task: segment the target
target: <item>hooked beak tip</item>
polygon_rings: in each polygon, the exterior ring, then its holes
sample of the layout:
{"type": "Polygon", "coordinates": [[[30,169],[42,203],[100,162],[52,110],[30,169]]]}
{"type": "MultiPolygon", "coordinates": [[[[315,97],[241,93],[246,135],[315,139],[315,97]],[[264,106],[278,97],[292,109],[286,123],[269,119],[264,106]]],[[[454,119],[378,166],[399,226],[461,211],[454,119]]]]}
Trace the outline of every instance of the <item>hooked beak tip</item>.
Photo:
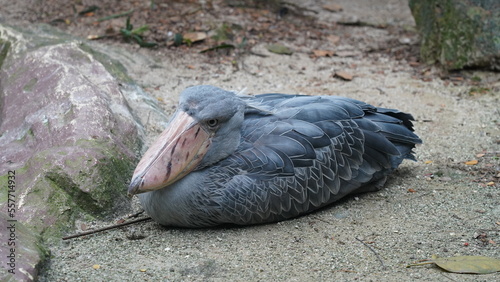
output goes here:
{"type": "Polygon", "coordinates": [[[134,196],[136,194],[141,193],[139,189],[142,183],[143,183],[142,178],[143,177],[134,177],[131,182],[128,189],[127,194],[128,197],[130,198],[134,196]]]}

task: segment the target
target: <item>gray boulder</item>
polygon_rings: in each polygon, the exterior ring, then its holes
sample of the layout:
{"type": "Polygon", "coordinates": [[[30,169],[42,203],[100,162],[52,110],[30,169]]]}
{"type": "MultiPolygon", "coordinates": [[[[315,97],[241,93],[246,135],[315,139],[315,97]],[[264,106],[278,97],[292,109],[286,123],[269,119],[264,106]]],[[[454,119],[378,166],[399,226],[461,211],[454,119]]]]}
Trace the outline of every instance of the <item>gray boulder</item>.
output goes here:
{"type": "MultiPolygon", "coordinates": [[[[66,232],[74,229],[75,218],[89,219],[110,215],[114,212],[124,213],[130,209],[130,200],[126,198],[126,188],[131,176],[144,140],[144,125],[148,120],[167,121],[153,99],[132,83],[123,66],[117,61],[78,40],[41,27],[34,31],[26,31],[0,24],[0,149],[1,211],[7,210],[9,204],[13,204],[14,210],[12,216],[23,228],[23,233],[16,233],[35,251],[40,234],[45,242],[53,242],[66,232]],[[10,180],[10,192],[6,184],[10,180]],[[31,237],[30,232],[39,235],[31,237]]],[[[45,257],[45,253],[40,251],[38,256],[18,254],[18,265],[30,265],[32,270],[23,269],[30,275],[36,277],[36,267],[45,257]]],[[[3,238],[0,247],[2,266],[9,249],[3,238]]],[[[2,235],[8,226],[0,226],[2,235]]]]}
{"type": "Polygon", "coordinates": [[[476,67],[500,70],[500,1],[496,0],[435,0],[431,1],[409,0],[410,7],[421,35],[421,56],[423,61],[431,64],[437,62],[447,69],[452,70],[461,69],[465,67],[476,67]]]}
{"type": "Polygon", "coordinates": [[[40,237],[33,233],[20,222],[7,221],[10,219],[4,213],[0,213],[0,238],[2,246],[0,249],[0,281],[32,281],[36,278],[44,258],[48,255],[47,249],[43,247],[40,241],[40,237]]]}

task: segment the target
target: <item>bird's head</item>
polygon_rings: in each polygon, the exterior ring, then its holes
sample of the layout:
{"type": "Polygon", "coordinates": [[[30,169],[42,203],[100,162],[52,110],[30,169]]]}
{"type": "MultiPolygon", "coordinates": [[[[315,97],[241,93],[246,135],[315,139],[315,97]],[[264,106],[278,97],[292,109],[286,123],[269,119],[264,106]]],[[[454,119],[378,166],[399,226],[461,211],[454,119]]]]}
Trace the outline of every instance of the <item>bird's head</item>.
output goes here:
{"type": "Polygon", "coordinates": [[[213,86],[202,85],[188,88],[181,93],[178,109],[172,117],[167,127],[145,153],[135,170],[128,191],[129,196],[163,188],[170,185],[185,176],[192,171],[211,165],[231,155],[239,145],[240,139],[240,129],[244,118],[245,102],[233,93],[213,86]]]}

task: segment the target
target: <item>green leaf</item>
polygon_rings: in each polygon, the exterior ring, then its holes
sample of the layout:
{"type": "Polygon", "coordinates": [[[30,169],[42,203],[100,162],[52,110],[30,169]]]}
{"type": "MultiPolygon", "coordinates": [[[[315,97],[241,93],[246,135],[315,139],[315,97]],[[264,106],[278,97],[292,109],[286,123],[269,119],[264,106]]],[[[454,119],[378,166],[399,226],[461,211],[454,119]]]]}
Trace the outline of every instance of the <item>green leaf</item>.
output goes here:
{"type": "Polygon", "coordinates": [[[128,42],[132,39],[138,44],[142,47],[146,47],[149,48],[154,47],[158,45],[156,42],[148,42],[144,41],[141,35],[141,34],[149,29],[148,25],[144,25],[138,28],[134,29],[133,30],[133,26],[130,22],[130,17],[128,17],[126,21],[126,27],[120,29],[120,33],[121,33],[125,41],[128,42]]]}
{"type": "Polygon", "coordinates": [[[174,45],[177,46],[181,45],[183,41],[183,37],[182,34],[178,33],[177,32],[174,36],[174,45]]]}
{"type": "Polygon", "coordinates": [[[142,47],[150,48],[154,47],[158,45],[158,43],[154,42],[148,42],[142,41],[139,43],[138,41],[138,44],[142,47]]]}
{"type": "Polygon", "coordinates": [[[436,256],[433,256],[432,260],[420,263],[411,264],[406,267],[416,266],[426,264],[434,263],[441,268],[447,271],[457,273],[480,274],[487,274],[494,273],[500,271],[500,259],[493,258],[484,256],[464,256],[448,257],[440,258],[436,256]]]}
{"type": "Polygon", "coordinates": [[[140,35],[149,29],[148,25],[144,25],[138,28],[134,29],[131,31],[133,34],[140,35]]]}
{"type": "Polygon", "coordinates": [[[126,30],[127,30],[131,31],[133,28],[133,26],[130,22],[130,17],[127,17],[126,22],[126,28],[125,26],[126,30]]]}
{"type": "Polygon", "coordinates": [[[283,45],[279,44],[271,44],[266,47],[270,52],[278,54],[290,55],[293,54],[293,51],[287,47],[283,45]]]}
{"type": "Polygon", "coordinates": [[[138,35],[132,33],[131,37],[136,41],[139,45],[143,42],[142,37],[141,37],[138,35]]]}
{"type": "Polygon", "coordinates": [[[131,30],[123,29],[124,28],[120,29],[120,33],[126,38],[128,38],[132,36],[132,35],[130,31],[131,30]]]}

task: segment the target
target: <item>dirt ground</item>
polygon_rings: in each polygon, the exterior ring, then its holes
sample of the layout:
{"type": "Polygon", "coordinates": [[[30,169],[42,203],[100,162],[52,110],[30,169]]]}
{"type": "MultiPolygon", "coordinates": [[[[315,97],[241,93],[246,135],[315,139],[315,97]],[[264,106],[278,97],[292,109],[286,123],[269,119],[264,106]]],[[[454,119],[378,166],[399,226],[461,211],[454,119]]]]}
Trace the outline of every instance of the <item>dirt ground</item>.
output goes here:
{"type": "MultiPolygon", "coordinates": [[[[0,20],[12,24],[49,23],[69,33],[83,37],[105,35],[109,36],[91,43],[121,55],[122,63],[129,69],[131,77],[155,97],[166,112],[171,113],[182,89],[190,85],[209,84],[249,94],[273,92],[347,96],[383,107],[395,108],[414,114],[416,131],[425,143],[416,149],[417,162],[404,162],[380,192],[357,195],[309,215],[275,224],[205,229],[166,228],[149,222],[58,243],[51,246],[52,258],[42,271],[40,281],[94,281],[113,280],[136,281],[352,281],[487,281],[500,280],[500,274],[472,275],[447,273],[432,265],[405,268],[408,263],[430,258],[434,254],[439,256],[480,255],[500,258],[500,128],[499,96],[500,74],[476,70],[447,73],[418,61],[418,36],[406,1],[390,0],[287,1],[285,5],[274,1],[238,1],[207,0],[203,1],[60,1],[0,0],[0,20]],[[142,48],[135,42],[126,42],[118,31],[125,26],[125,17],[96,22],[100,18],[131,10],[134,28],[147,24],[151,29],[143,34],[143,42],[157,42],[158,47],[142,48]],[[175,44],[175,33],[209,32],[204,41],[175,44]],[[290,55],[271,53],[266,46],[273,43],[285,45],[294,52],[290,55]],[[93,5],[99,6],[98,10],[80,13],[93,5]],[[223,43],[234,46],[225,49],[223,43]],[[218,46],[215,50],[203,51],[218,46]]],[[[89,229],[114,224],[117,218],[101,222],[79,222],[76,233],[84,223],[89,229]]],[[[164,129],[156,124],[148,124],[149,143],[164,129]]],[[[140,210],[138,203],[134,202],[135,210],[140,210]]]]}

